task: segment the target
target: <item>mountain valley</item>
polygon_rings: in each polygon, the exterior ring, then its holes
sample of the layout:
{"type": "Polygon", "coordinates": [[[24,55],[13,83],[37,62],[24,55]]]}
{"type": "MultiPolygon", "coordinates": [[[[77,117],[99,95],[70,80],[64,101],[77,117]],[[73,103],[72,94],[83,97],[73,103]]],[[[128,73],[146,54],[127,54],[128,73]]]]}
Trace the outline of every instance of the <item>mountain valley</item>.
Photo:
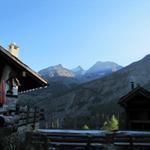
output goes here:
{"type": "Polygon", "coordinates": [[[57,78],[53,77],[48,79],[49,83],[49,87],[48,88],[26,94],[20,96],[20,104],[31,104],[45,109],[46,119],[48,123],[48,127],[73,128],[82,128],[83,125],[87,124],[92,128],[100,128],[104,122],[111,114],[115,114],[118,118],[122,118],[122,108],[118,104],[119,99],[130,91],[131,91],[131,82],[134,82],[135,87],[140,85],[146,88],[146,89],[150,89],[150,70],[149,66],[150,62],[150,55],[148,55],[142,59],[127,66],[115,72],[113,72],[97,79],[91,80],[87,82],[80,82],[79,78],[75,78],[75,75],[68,77],[64,77],[57,76],[57,78]]]}

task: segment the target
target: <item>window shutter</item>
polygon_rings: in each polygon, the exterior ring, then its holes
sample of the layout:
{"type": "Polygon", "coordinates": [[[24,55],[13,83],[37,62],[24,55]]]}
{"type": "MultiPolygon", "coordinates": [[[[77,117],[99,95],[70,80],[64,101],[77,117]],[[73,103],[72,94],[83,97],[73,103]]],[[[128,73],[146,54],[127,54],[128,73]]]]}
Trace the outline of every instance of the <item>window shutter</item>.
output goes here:
{"type": "Polygon", "coordinates": [[[3,81],[0,86],[0,105],[3,105],[6,101],[6,85],[5,81],[3,81]]]}

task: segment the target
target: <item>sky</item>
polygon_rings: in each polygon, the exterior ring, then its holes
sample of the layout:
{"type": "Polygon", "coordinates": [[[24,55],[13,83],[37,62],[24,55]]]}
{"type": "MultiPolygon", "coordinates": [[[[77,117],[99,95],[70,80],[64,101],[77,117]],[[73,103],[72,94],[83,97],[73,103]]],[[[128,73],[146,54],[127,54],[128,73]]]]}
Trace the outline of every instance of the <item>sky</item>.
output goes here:
{"type": "Polygon", "coordinates": [[[20,54],[19,58],[33,69],[37,71],[46,67],[61,64],[65,67],[70,69],[80,65],[85,69],[87,69],[93,65],[96,61],[113,61],[123,66],[125,66],[144,57],[145,55],[150,54],[150,0],[0,0],[1,9],[0,10],[0,45],[6,48],[8,48],[9,43],[14,42],[20,47],[20,54]]]}

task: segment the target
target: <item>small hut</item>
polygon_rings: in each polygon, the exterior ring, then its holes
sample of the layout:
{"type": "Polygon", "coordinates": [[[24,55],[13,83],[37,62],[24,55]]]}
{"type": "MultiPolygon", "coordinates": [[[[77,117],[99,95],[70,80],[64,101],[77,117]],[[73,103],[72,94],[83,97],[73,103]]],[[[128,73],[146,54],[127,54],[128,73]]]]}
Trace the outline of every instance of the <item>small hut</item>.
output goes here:
{"type": "Polygon", "coordinates": [[[124,108],[126,116],[125,120],[126,124],[126,129],[133,130],[146,131],[150,131],[150,92],[143,88],[144,87],[139,86],[135,88],[134,89],[124,96],[119,100],[119,104],[124,108]]]}

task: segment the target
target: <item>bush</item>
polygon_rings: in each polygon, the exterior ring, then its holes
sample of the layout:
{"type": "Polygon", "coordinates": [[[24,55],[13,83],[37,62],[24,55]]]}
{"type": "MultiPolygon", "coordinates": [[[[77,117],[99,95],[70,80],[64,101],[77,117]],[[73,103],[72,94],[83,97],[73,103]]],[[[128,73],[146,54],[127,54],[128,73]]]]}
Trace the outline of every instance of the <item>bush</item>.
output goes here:
{"type": "Polygon", "coordinates": [[[104,122],[102,129],[108,131],[113,132],[111,131],[115,131],[119,129],[119,124],[118,119],[114,116],[116,115],[112,115],[111,119],[107,121],[104,122]]]}
{"type": "Polygon", "coordinates": [[[88,124],[87,126],[86,123],[83,127],[84,130],[89,130],[88,124]]]}

